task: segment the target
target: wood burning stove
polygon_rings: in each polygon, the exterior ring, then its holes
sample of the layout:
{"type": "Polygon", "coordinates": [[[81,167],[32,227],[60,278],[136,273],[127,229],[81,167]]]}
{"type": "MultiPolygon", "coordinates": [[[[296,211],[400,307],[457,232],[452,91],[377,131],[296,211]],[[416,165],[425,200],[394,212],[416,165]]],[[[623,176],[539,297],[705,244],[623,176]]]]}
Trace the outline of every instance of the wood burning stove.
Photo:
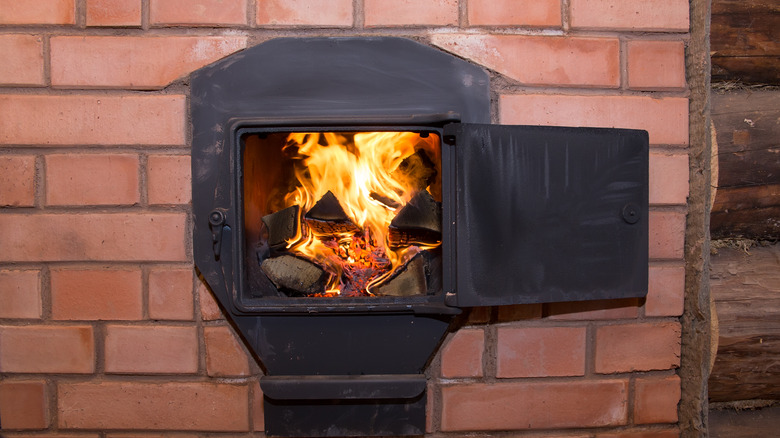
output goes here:
{"type": "Polygon", "coordinates": [[[643,130],[490,125],[490,101],[487,72],[474,65],[408,39],[386,37],[275,39],[254,47],[193,73],[191,81],[194,255],[200,272],[267,374],[260,380],[264,395],[266,434],[273,436],[417,435],[425,433],[425,367],[461,307],[636,297],[647,294],[648,139],[643,130]],[[350,171],[336,170],[338,160],[354,161],[350,171]],[[359,161],[373,162],[368,176],[359,161]]]}

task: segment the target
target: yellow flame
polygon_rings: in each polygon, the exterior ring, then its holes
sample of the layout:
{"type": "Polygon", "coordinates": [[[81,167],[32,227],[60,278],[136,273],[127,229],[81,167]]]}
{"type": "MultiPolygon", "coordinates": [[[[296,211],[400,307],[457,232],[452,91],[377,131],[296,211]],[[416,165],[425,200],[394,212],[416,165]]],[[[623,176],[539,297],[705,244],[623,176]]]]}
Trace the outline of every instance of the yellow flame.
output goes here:
{"type": "Polygon", "coordinates": [[[313,132],[309,133],[291,133],[282,152],[295,162],[294,170],[297,187],[285,196],[285,206],[299,205],[304,213],[312,208],[317,201],[329,191],[333,193],[349,218],[363,230],[363,236],[337,236],[339,248],[334,248],[333,243],[322,240],[310,232],[287,243],[289,250],[301,254],[317,261],[335,274],[325,294],[338,293],[342,286],[338,281],[344,269],[376,268],[380,274],[367,285],[361,286],[367,291],[369,286],[378,283],[420,250],[416,247],[402,248],[391,250],[388,243],[388,227],[399,209],[408,202],[419,188],[408,186],[408,182],[394,174],[403,160],[422,148],[428,151],[438,151],[438,137],[432,135],[423,137],[413,132],[362,132],[356,133],[313,132]],[[382,270],[371,257],[357,259],[355,252],[366,255],[373,252],[384,255],[391,266],[382,270]],[[340,253],[343,257],[333,257],[340,253]]]}

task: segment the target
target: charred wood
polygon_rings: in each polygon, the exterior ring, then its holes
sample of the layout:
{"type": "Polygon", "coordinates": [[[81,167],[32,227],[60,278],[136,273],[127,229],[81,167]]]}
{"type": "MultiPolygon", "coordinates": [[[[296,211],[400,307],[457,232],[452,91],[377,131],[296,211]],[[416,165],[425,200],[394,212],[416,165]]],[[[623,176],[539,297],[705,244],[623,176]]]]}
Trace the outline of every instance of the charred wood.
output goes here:
{"type": "Polygon", "coordinates": [[[265,274],[274,284],[279,289],[291,296],[305,296],[324,292],[326,286],[329,279],[330,275],[320,267],[311,261],[298,257],[290,255],[283,255],[278,257],[267,259],[263,261],[261,268],[265,274]]]}
{"type": "Polygon", "coordinates": [[[333,235],[359,232],[360,229],[346,214],[335,195],[330,190],[304,215],[304,219],[309,227],[315,234],[322,235],[333,235]]]}
{"type": "Polygon", "coordinates": [[[263,217],[262,220],[268,231],[268,243],[270,247],[276,249],[286,246],[287,242],[295,238],[298,233],[299,227],[299,206],[294,205],[263,217]]]}
{"type": "Polygon", "coordinates": [[[441,242],[441,222],[442,218],[441,203],[436,202],[428,192],[424,190],[417,193],[398,213],[393,219],[389,227],[389,238],[391,246],[396,247],[407,246],[417,244],[436,244],[441,242]]]}
{"type": "Polygon", "coordinates": [[[376,192],[371,192],[370,197],[371,199],[381,203],[386,206],[393,209],[400,207],[402,205],[397,202],[389,197],[383,195],[376,192]]]}
{"type": "Polygon", "coordinates": [[[405,158],[391,176],[398,181],[404,186],[409,188],[413,191],[421,191],[428,187],[434,180],[437,174],[436,167],[434,163],[422,149],[418,149],[415,153],[405,158]]]}
{"type": "Polygon", "coordinates": [[[405,296],[422,295],[427,292],[427,264],[426,259],[422,252],[417,254],[394,272],[391,276],[382,283],[372,288],[371,292],[380,296],[405,296]]]}

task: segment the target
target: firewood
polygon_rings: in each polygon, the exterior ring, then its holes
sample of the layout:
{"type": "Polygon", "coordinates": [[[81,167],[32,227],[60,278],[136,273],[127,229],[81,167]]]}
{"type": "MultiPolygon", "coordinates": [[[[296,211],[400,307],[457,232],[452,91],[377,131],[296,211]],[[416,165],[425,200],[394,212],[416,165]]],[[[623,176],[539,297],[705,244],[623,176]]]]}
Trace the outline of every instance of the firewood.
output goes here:
{"type": "Polygon", "coordinates": [[[393,209],[400,207],[402,205],[397,202],[391,198],[383,195],[376,192],[371,192],[370,197],[371,199],[381,203],[386,206],[393,209]]]}
{"type": "Polygon", "coordinates": [[[403,296],[424,295],[427,290],[426,272],[427,264],[422,252],[420,252],[395,271],[392,275],[381,284],[371,288],[371,292],[380,296],[403,296]]]}
{"type": "Polygon", "coordinates": [[[436,244],[441,242],[441,222],[442,218],[441,203],[436,202],[428,192],[424,190],[417,193],[399,212],[393,219],[389,227],[389,238],[391,246],[396,247],[407,246],[415,244],[436,244]]]}
{"type": "Polygon", "coordinates": [[[275,249],[286,246],[288,240],[293,239],[298,234],[299,224],[299,206],[294,205],[263,217],[262,220],[268,230],[268,243],[270,247],[275,249]]]}
{"type": "Polygon", "coordinates": [[[290,296],[305,296],[324,292],[326,286],[329,279],[330,275],[320,267],[314,263],[303,258],[290,255],[283,255],[281,256],[267,259],[263,261],[261,268],[265,274],[274,284],[278,288],[290,296]]]}
{"type": "Polygon", "coordinates": [[[318,235],[333,235],[359,232],[360,229],[346,214],[335,195],[330,190],[322,196],[308,212],[304,215],[304,219],[311,230],[318,235]]]}
{"type": "Polygon", "coordinates": [[[395,180],[400,182],[405,187],[412,191],[420,191],[426,189],[434,180],[437,174],[436,167],[434,163],[422,149],[418,149],[415,153],[405,158],[391,175],[395,180]]]}

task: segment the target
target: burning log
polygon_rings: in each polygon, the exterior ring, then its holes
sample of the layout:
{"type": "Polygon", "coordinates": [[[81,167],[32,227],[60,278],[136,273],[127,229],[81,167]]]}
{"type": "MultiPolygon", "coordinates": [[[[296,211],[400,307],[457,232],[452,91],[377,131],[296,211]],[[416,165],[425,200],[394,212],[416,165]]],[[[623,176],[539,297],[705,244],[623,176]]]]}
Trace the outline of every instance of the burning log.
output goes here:
{"type": "Polygon", "coordinates": [[[278,257],[267,259],[263,261],[261,268],[267,277],[273,282],[276,287],[285,291],[291,296],[305,296],[324,292],[326,286],[329,279],[330,275],[320,267],[311,261],[298,257],[290,255],[283,255],[278,257]]]}
{"type": "Polygon", "coordinates": [[[405,296],[422,295],[426,293],[427,289],[426,273],[427,263],[422,251],[420,252],[395,271],[389,278],[379,285],[371,288],[371,292],[380,296],[405,296]]]}
{"type": "Polygon", "coordinates": [[[299,227],[299,206],[295,205],[262,217],[262,220],[268,230],[269,237],[268,241],[269,247],[277,249],[286,246],[287,242],[297,236],[299,227]]]}
{"type": "Polygon", "coordinates": [[[437,174],[436,167],[434,163],[422,149],[418,149],[415,153],[405,158],[391,175],[396,180],[402,183],[405,187],[409,187],[413,191],[421,191],[427,188],[434,180],[437,174]]]}
{"type": "Polygon", "coordinates": [[[397,202],[389,197],[383,195],[376,192],[371,192],[370,197],[371,199],[381,203],[386,206],[393,209],[400,207],[402,205],[397,202]]]}
{"type": "Polygon", "coordinates": [[[389,239],[392,247],[398,247],[416,244],[425,244],[432,245],[441,242],[441,222],[442,218],[441,209],[441,203],[436,202],[427,191],[423,190],[416,194],[399,212],[390,223],[389,230],[389,239]]]}
{"type": "Polygon", "coordinates": [[[304,215],[304,219],[309,227],[315,234],[322,235],[334,235],[360,232],[360,229],[346,214],[335,195],[329,190],[325,195],[322,196],[308,212],[304,215]]]}

